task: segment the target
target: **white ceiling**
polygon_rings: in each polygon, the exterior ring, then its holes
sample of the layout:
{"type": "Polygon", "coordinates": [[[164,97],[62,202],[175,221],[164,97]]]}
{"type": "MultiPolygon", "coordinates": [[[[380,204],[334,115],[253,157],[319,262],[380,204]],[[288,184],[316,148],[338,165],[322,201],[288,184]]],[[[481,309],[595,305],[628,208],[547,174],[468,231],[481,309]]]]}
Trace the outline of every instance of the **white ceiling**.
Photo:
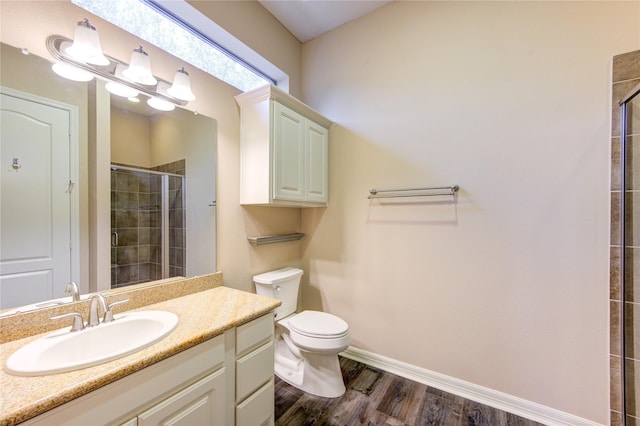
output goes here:
{"type": "Polygon", "coordinates": [[[302,43],[303,43],[370,12],[388,3],[393,0],[257,0],[302,43]]]}

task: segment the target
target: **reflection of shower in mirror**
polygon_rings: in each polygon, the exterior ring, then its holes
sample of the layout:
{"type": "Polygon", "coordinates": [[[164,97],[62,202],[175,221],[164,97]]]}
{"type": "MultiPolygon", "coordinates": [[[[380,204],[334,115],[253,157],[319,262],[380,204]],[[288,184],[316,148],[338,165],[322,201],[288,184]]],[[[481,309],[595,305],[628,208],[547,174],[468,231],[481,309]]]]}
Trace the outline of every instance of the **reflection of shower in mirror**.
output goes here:
{"type": "Polygon", "coordinates": [[[185,161],[181,160],[149,170],[121,165],[111,165],[111,284],[113,288],[177,276],[186,276],[186,251],[184,187],[185,161]]]}

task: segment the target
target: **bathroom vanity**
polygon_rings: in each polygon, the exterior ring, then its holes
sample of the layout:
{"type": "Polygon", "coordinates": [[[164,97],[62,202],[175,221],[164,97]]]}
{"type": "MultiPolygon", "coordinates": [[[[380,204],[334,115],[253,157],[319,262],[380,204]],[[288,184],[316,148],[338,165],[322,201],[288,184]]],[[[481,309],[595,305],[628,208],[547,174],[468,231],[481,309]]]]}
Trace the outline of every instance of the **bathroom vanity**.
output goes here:
{"type": "MultiPolygon", "coordinates": [[[[228,425],[272,424],[274,412],[273,349],[273,311],[280,301],[220,286],[133,309],[173,311],[179,318],[179,323],[172,333],[157,343],[136,353],[99,365],[65,373],[33,377],[14,376],[2,371],[0,378],[2,396],[1,425],[11,425],[23,422],[27,425],[68,425],[107,424],[120,425],[195,424],[228,425]]],[[[3,365],[9,355],[22,346],[43,336],[39,334],[4,343],[0,347],[3,365]]]]}

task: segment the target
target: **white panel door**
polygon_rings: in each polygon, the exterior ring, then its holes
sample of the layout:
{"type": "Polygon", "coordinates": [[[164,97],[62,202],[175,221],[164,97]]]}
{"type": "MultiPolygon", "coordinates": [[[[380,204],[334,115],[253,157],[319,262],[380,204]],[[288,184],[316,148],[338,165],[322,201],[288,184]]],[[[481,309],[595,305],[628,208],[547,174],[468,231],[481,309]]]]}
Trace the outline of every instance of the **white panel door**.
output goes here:
{"type": "Polygon", "coordinates": [[[66,284],[71,280],[71,262],[70,129],[70,113],[66,110],[23,99],[2,93],[0,100],[0,169],[0,309],[28,304],[57,297],[63,297],[66,284]]]}

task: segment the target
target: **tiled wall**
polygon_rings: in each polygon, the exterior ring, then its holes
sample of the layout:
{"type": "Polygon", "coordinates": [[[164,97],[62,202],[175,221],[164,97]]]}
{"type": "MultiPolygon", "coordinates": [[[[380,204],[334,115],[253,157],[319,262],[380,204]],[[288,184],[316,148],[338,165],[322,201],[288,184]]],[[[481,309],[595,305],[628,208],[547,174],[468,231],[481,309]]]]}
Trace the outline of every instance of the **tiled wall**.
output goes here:
{"type": "Polygon", "coordinates": [[[640,214],[638,208],[640,204],[640,97],[636,98],[635,105],[629,106],[630,125],[628,126],[626,174],[626,188],[621,188],[620,145],[620,113],[619,100],[640,83],[640,51],[636,51],[614,57],[613,64],[612,134],[611,201],[610,280],[610,386],[611,425],[622,425],[622,390],[621,371],[622,353],[620,329],[622,308],[621,274],[625,274],[626,314],[625,334],[626,344],[626,379],[627,425],[640,424],[640,390],[636,384],[636,380],[640,380],[640,374],[634,374],[640,367],[640,322],[636,328],[634,319],[640,317],[640,280],[637,293],[635,292],[634,279],[640,272],[640,214]],[[625,215],[626,229],[626,241],[621,241],[620,202],[623,191],[627,206],[625,215]],[[620,258],[624,244],[626,251],[625,260],[626,264],[624,272],[620,270],[620,258]]]}
{"type": "MultiPolygon", "coordinates": [[[[112,270],[111,283],[113,288],[162,278],[161,251],[161,180],[159,175],[139,173],[120,169],[112,172],[111,211],[112,233],[116,232],[118,236],[118,245],[112,244],[112,270]]],[[[169,177],[169,276],[185,276],[185,242],[184,211],[181,178],[169,177]]],[[[153,170],[185,175],[185,160],[175,162],[154,168],[153,170]]]]}

